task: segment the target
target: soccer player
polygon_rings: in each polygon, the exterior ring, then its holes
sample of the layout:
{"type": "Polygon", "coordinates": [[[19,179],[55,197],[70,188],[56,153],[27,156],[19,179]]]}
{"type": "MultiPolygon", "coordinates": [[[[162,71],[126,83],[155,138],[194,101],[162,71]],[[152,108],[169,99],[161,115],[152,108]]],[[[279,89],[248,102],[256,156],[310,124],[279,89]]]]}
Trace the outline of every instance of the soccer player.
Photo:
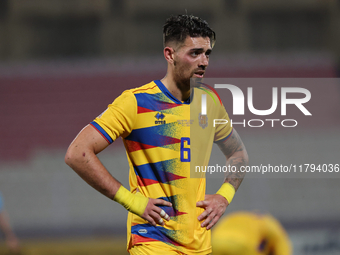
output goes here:
{"type": "MultiPolygon", "coordinates": [[[[248,158],[245,148],[237,132],[229,124],[212,127],[212,119],[229,119],[223,104],[214,104],[212,98],[207,98],[207,117],[200,115],[200,104],[203,90],[196,88],[190,89],[190,79],[202,79],[209,63],[209,56],[215,41],[215,33],[203,19],[189,15],[179,15],[168,18],[163,28],[164,48],[163,53],[168,65],[165,77],[160,80],[155,80],[143,86],[123,92],[103,113],[81,131],[71,144],[65,156],[65,162],[89,184],[107,197],[123,205],[128,211],[128,240],[127,249],[132,254],[211,254],[211,239],[210,230],[222,215],[231,201],[243,178],[243,174],[238,172],[228,174],[221,188],[214,195],[205,195],[205,176],[191,177],[191,166],[204,166],[208,164],[212,146],[215,141],[226,157],[228,164],[238,169],[247,164],[248,158]],[[117,181],[102,164],[96,155],[119,137],[123,137],[130,168],[129,176],[130,192],[117,181]]],[[[115,172],[123,169],[114,169],[115,172]]]]}
{"type": "Polygon", "coordinates": [[[286,232],[279,222],[272,216],[268,214],[261,214],[249,212],[235,212],[220,220],[213,230],[212,233],[213,255],[237,255],[241,254],[254,255],[292,255],[292,247],[288,236],[286,232]]]}

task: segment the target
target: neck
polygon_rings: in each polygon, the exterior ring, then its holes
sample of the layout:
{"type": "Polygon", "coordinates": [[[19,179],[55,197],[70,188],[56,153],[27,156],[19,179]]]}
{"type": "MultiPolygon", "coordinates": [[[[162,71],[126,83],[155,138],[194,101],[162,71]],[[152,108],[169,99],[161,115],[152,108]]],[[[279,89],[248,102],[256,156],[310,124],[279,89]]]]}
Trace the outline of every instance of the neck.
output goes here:
{"type": "Polygon", "coordinates": [[[174,97],[180,101],[184,102],[185,101],[190,97],[190,89],[186,90],[187,89],[181,89],[181,86],[175,82],[173,78],[172,78],[168,73],[161,81],[168,90],[174,97]]]}

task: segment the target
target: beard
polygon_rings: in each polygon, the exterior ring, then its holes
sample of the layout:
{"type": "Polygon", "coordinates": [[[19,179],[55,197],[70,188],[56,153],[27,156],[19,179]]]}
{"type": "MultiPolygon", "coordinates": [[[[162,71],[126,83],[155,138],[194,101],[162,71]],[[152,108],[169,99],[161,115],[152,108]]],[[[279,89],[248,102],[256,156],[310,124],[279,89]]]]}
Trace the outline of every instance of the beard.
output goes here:
{"type": "Polygon", "coordinates": [[[189,91],[191,82],[190,84],[191,79],[194,79],[196,84],[196,80],[199,79],[200,81],[200,78],[195,78],[194,75],[194,70],[191,71],[182,66],[179,66],[177,62],[175,60],[174,65],[174,76],[173,74],[174,80],[178,88],[182,91],[189,91]]]}

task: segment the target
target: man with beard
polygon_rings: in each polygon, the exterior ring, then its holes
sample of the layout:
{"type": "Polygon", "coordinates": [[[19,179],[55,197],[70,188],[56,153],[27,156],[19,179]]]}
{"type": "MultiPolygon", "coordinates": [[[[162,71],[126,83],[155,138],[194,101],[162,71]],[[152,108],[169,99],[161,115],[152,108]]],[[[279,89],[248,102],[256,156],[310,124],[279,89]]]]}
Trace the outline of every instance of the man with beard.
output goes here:
{"type": "MultiPolygon", "coordinates": [[[[235,129],[228,124],[214,127],[198,119],[191,120],[191,116],[199,116],[199,108],[195,106],[200,100],[203,91],[199,89],[190,89],[190,79],[202,79],[209,62],[209,56],[215,41],[215,33],[203,19],[189,15],[171,16],[166,22],[163,29],[164,49],[163,53],[168,64],[166,76],[160,80],[155,80],[141,87],[125,91],[98,117],[81,131],[69,147],[64,161],[89,184],[107,197],[123,205],[128,211],[128,240],[127,249],[132,254],[211,254],[210,230],[222,215],[231,201],[243,178],[239,172],[228,174],[217,194],[205,195],[205,177],[194,178],[190,177],[190,166],[200,166],[208,164],[213,142],[217,143],[227,159],[227,163],[237,169],[247,164],[248,158],[245,148],[235,129]],[[127,153],[130,169],[129,177],[130,191],[123,187],[108,171],[99,160],[96,155],[119,137],[123,138],[127,153]],[[197,147],[192,147],[194,135],[197,147]]],[[[212,119],[229,119],[223,105],[214,105],[209,101],[209,113],[212,119]]]]}

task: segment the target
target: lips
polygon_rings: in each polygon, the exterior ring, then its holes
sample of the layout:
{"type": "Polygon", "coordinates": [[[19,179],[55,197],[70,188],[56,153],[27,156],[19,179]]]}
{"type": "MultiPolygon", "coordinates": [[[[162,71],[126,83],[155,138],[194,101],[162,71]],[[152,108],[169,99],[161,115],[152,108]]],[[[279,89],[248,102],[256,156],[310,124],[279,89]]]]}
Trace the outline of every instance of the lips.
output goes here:
{"type": "Polygon", "coordinates": [[[199,78],[203,78],[204,77],[204,73],[206,73],[202,70],[194,72],[194,76],[195,76],[199,78]]]}

